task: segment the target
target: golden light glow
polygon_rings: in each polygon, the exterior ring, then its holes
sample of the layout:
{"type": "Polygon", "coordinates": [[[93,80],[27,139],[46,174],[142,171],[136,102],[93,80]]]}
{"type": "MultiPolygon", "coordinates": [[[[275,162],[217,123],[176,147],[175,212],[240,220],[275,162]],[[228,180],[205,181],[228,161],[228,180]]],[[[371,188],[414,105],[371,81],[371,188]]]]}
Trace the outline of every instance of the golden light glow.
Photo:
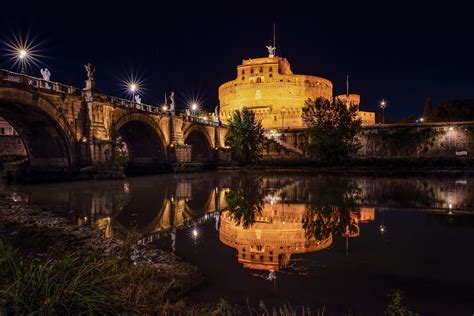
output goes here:
{"type": "Polygon", "coordinates": [[[5,42],[6,46],[7,56],[12,60],[13,64],[13,68],[20,68],[22,72],[27,71],[30,67],[34,66],[40,68],[39,58],[44,56],[40,55],[39,45],[34,43],[36,42],[32,39],[30,39],[28,35],[24,37],[18,35],[12,34],[12,40],[5,42]]]}
{"type": "MultiPolygon", "coordinates": [[[[333,96],[333,83],[325,78],[309,75],[294,74],[287,59],[280,57],[263,57],[243,60],[242,64],[237,66],[237,74],[236,79],[223,84],[219,88],[219,105],[220,115],[224,123],[228,123],[230,118],[235,112],[245,107],[250,109],[254,112],[256,119],[261,121],[263,128],[267,130],[287,128],[305,128],[302,116],[302,110],[307,100],[321,97],[331,100],[333,96]]],[[[371,112],[364,112],[360,111],[358,115],[366,126],[375,124],[375,114],[371,112]]],[[[353,96],[357,96],[360,101],[360,96],[354,94],[353,96]]]]}

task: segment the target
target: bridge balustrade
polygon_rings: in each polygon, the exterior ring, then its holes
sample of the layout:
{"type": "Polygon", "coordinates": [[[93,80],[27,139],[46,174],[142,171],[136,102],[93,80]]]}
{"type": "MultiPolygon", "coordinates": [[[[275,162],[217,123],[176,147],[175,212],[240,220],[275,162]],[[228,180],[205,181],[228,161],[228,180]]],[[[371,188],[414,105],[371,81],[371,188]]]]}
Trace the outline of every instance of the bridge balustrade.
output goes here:
{"type": "Polygon", "coordinates": [[[66,85],[60,83],[49,81],[44,80],[40,78],[29,76],[25,74],[20,74],[12,72],[5,70],[0,70],[0,80],[9,82],[15,84],[26,86],[38,89],[48,90],[54,92],[64,94],[78,94],[78,89],[72,86],[66,85]]]}

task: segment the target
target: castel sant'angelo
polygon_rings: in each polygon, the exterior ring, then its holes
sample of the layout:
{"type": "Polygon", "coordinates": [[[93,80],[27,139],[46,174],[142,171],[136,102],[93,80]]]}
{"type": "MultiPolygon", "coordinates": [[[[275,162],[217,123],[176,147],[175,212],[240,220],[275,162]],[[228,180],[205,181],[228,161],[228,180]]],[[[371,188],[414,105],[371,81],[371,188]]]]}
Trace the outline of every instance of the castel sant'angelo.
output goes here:
{"type": "MultiPolygon", "coordinates": [[[[333,86],[332,82],[324,78],[308,75],[293,74],[289,63],[286,58],[275,56],[275,47],[268,46],[269,57],[243,60],[242,64],[237,66],[237,78],[221,85],[219,88],[220,116],[223,122],[227,123],[234,111],[247,107],[253,111],[257,119],[261,120],[264,129],[299,129],[305,127],[302,118],[302,109],[306,100],[321,97],[333,99],[333,86]]],[[[364,125],[375,125],[375,113],[358,110],[358,116],[364,125]]],[[[350,104],[360,105],[360,95],[347,93],[336,97],[350,104]]]]}

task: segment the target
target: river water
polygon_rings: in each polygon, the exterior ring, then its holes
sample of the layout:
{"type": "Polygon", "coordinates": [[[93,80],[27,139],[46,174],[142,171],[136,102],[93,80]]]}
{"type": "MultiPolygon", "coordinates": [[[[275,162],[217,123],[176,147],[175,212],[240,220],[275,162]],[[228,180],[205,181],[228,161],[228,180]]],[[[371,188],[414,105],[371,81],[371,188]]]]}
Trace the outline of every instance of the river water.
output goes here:
{"type": "Polygon", "coordinates": [[[297,173],[257,174],[218,172],[209,173],[164,175],[132,178],[118,181],[59,183],[28,186],[2,186],[0,192],[8,199],[47,206],[66,216],[79,225],[90,225],[102,232],[105,238],[127,238],[128,233],[139,237],[139,242],[170,250],[199,267],[205,274],[205,283],[190,294],[190,301],[214,301],[220,297],[237,304],[257,306],[262,299],[269,306],[288,303],[295,308],[302,305],[326,310],[326,315],[344,313],[381,314],[388,302],[388,292],[402,290],[411,309],[426,315],[473,315],[474,309],[474,176],[394,176],[324,175],[297,173]]]}

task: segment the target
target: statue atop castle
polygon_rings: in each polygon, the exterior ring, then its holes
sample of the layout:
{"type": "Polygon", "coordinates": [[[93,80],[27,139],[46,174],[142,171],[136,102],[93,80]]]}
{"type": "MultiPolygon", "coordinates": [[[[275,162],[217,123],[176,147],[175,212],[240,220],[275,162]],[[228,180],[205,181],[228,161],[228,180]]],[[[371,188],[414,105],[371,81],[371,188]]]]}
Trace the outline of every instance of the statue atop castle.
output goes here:
{"type": "Polygon", "coordinates": [[[275,55],[276,47],[271,45],[270,45],[266,46],[266,47],[268,51],[269,55],[268,57],[273,58],[271,57],[275,57],[275,55]]]}

